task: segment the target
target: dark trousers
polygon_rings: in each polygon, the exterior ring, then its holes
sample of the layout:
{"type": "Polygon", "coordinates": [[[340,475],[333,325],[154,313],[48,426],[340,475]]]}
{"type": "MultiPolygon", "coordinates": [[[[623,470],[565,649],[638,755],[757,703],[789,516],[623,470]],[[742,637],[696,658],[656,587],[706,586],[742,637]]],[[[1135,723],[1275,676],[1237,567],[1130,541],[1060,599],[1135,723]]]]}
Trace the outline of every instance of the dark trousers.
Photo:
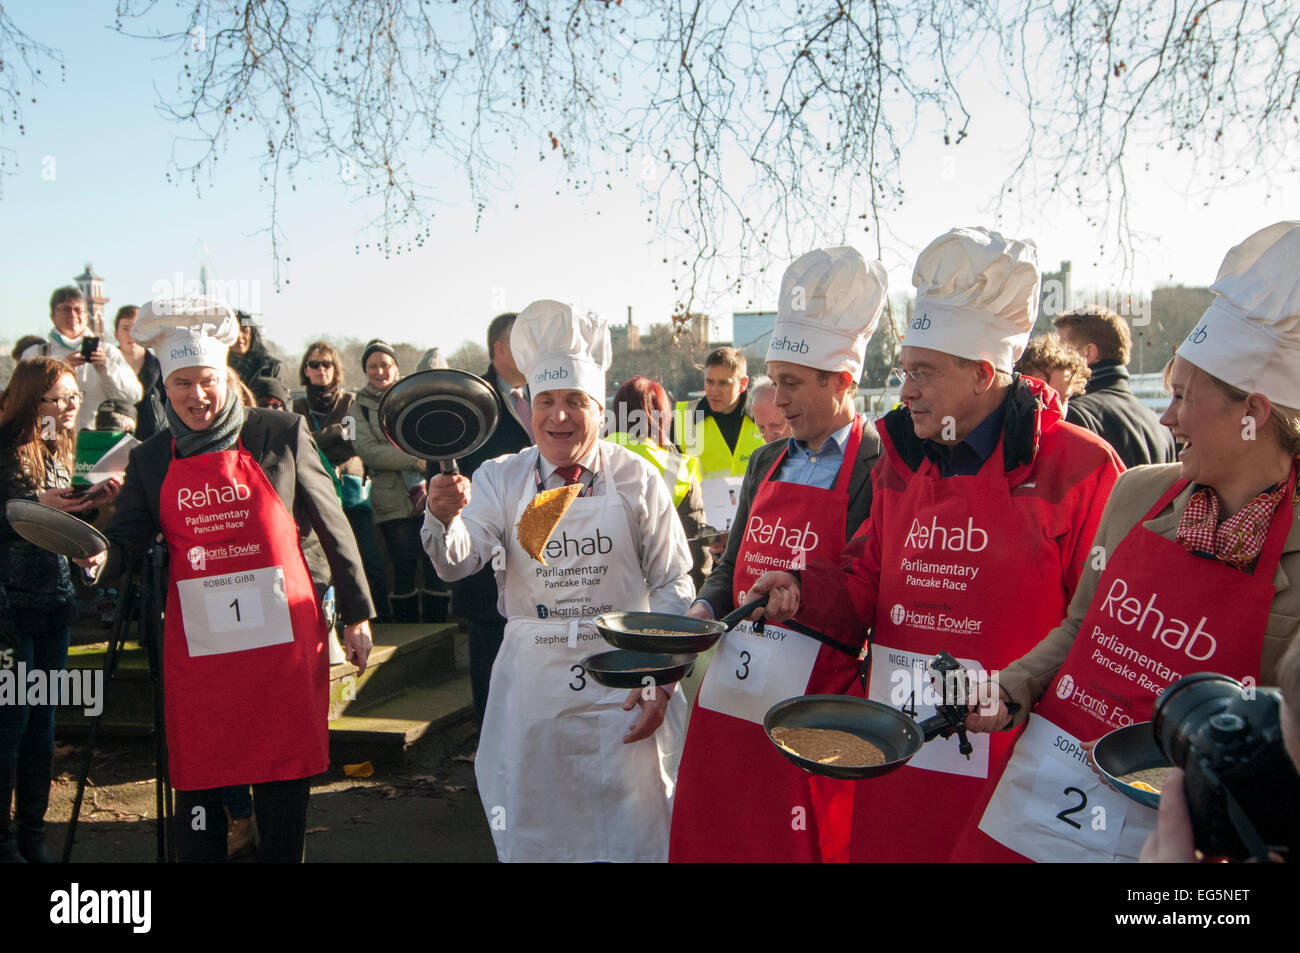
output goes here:
{"type": "MultiPolygon", "coordinates": [[[[15,799],[14,817],[20,834],[27,833],[37,837],[44,831],[44,815],[48,806],[54,739],[55,704],[27,706],[24,693],[18,704],[0,706],[0,778],[5,778],[3,813],[0,822],[7,831],[9,819],[8,785],[13,784],[15,799]]],[[[66,668],[70,633],[66,624],[50,625],[47,620],[52,616],[62,622],[67,615],[57,611],[48,615],[19,609],[13,616],[13,636],[9,644],[0,645],[0,649],[12,649],[11,656],[0,655],[0,664],[8,664],[2,659],[11,658],[16,678],[18,663],[23,662],[28,673],[39,670],[49,673],[66,668]]]]}
{"type": "Polygon", "coordinates": [[[389,608],[387,602],[387,582],[384,566],[379,554],[374,529],[373,514],[369,506],[343,509],[356,540],[378,619],[382,621],[389,621],[389,608]]]}
{"type": "Polygon", "coordinates": [[[498,616],[493,620],[487,621],[467,617],[468,643],[471,684],[473,701],[481,724],[484,716],[489,692],[491,672],[503,639],[506,620],[498,616]]]}
{"type": "Polygon", "coordinates": [[[437,575],[429,558],[421,546],[419,534],[423,521],[422,515],[379,523],[393,568],[392,614],[396,622],[416,622],[420,620],[421,592],[416,577],[422,570],[424,592],[441,604],[442,618],[445,618],[446,605],[449,600],[450,589],[437,575]]]}
{"type": "MultiPolygon", "coordinates": [[[[259,833],[259,861],[267,863],[301,863],[304,858],[307,810],[310,786],[310,778],[253,784],[253,798],[259,833]]],[[[222,788],[191,791],[176,791],[175,833],[179,860],[183,862],[225,862],[227,846],[227,823],[222,801],[222,788]]]]}

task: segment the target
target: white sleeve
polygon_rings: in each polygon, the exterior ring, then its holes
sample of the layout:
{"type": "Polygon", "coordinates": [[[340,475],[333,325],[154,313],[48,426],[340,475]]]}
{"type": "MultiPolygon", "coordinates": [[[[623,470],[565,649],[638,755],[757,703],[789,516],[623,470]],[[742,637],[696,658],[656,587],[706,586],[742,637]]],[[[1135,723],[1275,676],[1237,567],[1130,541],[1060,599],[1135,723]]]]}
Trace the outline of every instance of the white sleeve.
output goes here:
{"type": "Polygon", "coordinates": [[[504,468],[489,461],[479,467],[471,483],[470,503],[446,526],[425,507],[423,524],[420,535],[422,545],[443,580],[453,581],[468,577],[490,563],[493,548],[505,545],[510,519],[497,484],[504,468]]]}
{"type": "Polygon", "coordinates": [[[136,404],[142,399],[143,391],[139,379],[117,347],[105,342],[101,342],[106,355],[106,366],[102,369],[95,368],[104,389],[105,398],[136,404]]]}
{"type": "Polygon", "coordinates": [[[648,598],[651,611],[683,615],[695,596],[694,586],[690,578],[691,559],[685,534],[663,479],[646,464],[641,471],[639,500],[644,501],[644,506],[634,515],[639,521],[641,532],[641,564],[648,591],[648,598]]]}

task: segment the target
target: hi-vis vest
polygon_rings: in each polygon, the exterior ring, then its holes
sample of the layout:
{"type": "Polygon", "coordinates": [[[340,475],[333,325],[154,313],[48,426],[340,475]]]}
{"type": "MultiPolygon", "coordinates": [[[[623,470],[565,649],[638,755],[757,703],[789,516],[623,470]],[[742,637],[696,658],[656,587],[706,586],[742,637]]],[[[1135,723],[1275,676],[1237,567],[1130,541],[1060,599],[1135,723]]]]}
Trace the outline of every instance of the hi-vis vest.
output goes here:
{"type": "Polygon", "coordinates": [[[729,450],[716,421],[711,415],[704,417],[703,427],[697,427],[696,402],[677,402],[675,409],[675,424],[682,452],[699,460],[703,480],[728,476],[743,476],[752,453],[764,446],[765,441],[751,417],[744,415],[734,451],[729,450]]]}
{"type": "Polygon", "coordinates": [[[652,442],[633,439],[628,433],[616,432],[608,435],[605,439],[633,451],[654,465],[664,478],[673,496],[673,503],[675,507],[679,505],[689,492],[693,479],[702,480],[699,462],[696,458],[661,448],[652,442]]]}

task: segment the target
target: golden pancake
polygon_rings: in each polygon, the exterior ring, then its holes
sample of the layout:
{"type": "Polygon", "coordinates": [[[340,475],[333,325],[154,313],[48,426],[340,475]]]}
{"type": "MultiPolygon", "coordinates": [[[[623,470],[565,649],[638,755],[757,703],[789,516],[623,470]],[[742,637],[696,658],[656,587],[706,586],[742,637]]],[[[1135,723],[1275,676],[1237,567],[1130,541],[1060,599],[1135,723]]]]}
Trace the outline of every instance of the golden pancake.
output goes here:
{"type": "Polygon", "coordinates": [[[528,504],[516,525],[516,535],[522,549],[543,565],[547,565],[542,553],[553,531],[576,498],[581,494],[584,488],[579,482],[544,491],[536,495],[528,504]]]}

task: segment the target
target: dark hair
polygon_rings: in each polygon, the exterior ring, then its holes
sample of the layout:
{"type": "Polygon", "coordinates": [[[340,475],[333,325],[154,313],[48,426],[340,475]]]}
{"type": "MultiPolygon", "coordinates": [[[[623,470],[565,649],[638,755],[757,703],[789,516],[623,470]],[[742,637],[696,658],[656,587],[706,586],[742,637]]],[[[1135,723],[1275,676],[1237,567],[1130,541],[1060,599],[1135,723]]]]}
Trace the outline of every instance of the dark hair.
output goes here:
{"type": "Polygon", "coordinates": [[[614,425],[621,427],[631,423],[632,437],[649,439],[662,448],[671,447],[670,427],[672,420],[672,407],[665,390],[660,383],[638,374],[624,382],[615,395],[612,406],[614,425]]]}
{"type": "Polygon", "coordinates": [[[1070,328],[1071,338],[1076,337],[1097,347],[1099,360],[1116,360],[1125,365],[1129,363],[1131,348],[1131,335],[1125,320],[1114,312],[1098,306],[1088,306],[1061,315],[1054,319],[1053,324],[1057,329],[1070,328]]]}
{"type": "MultiPolygon", "coordinates": [[[[18,362],[0,403],[0,444],[16,455],[21,469],[37,491],[45,488],[47,475],[41,408],[44,393],[66,374],[76,382],[73,367],[51,357],[34,357],[18,362]]],[[[74,464],[75,428],[56,436],[54,454],[71,472],[74,464]]]]}
{"type": "Polygon", "coordinates": [[[138,317],[139,307],[134,305],[124,305],[117,310],[113,323],[114,335],[118,331],[120,324],[124,319],[138,317]]]}
{"type": "Polygon", "coordinates": [[[51,296],[50,301],[50,311],[52,315],[57,306],[67,301],[74,300],[79,300],[85,303],[85,299],[80,289],[74,286],[68,285],[56,289],[51,296]]]}
{"type": "Polygon", "coordinates": [[[495,343],[508,335],[518,314],[513,312],[507,312],[498,315],[491,320],[487,333],[487,345],[490,359],[492,358],[495,343]]]}
{"type": "Polygon", "coordinates": [[[327,342],[319,340],[308,345],[301,360],[299,373],[300,383],[306,385],[310,383],[306,373],[306,365],[311,355],[316,352],[324,353],[332,363],[334,372],[333,387],[341,390],[343,383],[343,368],[340,356],[334,347],[327,342]]]}
{"type": "Polygon", "coordinates": [[[747,372],[747,362],[743,353],[734,347],[722,346],[709,353],[705,360],[705,367],[724,366],[743,377],[747,372]]]}

